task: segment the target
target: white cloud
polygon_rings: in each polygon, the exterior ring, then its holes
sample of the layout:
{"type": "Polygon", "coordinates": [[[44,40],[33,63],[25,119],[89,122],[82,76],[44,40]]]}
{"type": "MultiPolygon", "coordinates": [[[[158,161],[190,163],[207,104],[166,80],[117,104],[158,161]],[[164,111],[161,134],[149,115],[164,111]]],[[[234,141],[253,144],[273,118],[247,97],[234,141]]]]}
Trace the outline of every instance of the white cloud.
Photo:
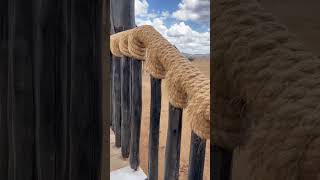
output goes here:
{"type": "Polygon", "coordinates": [[[151,25],[173,44],[182,52],[192,54],[208,54],[210,51],[210,32],[198,32],[194,30],[189,26],[184,23],[185,22],[176,23],[169,27],[166,26],[161,18],[155,18],[155,19],[143,21],[144,20],[137,21],[138,26],[139,25],[151,25]]]}
{"type": "Polygon", "coordinates": [[[206,54],[210,52],[210,33],[208,32],[198,32],[194,30],[183,22],[178,23],[180,24],[175,24],[168,28],[166,32],[166,35],[169,41],[176,45],[178,48],[184,52],[194,54],[206,54]]]}
{"type": "Polygon", "coordinates": [[[201,23],[209,23],[210,15],[210,0],[182,0],[182,2],[178,4],[179,9],[172,14],[173,17],[179,20],[185,21],[189,20],[193,21],[197,21],[201,23]]]}
{"type": "Polygon", "coordinates": [[[173,44],[182,52],[192,54],[208,54],[210,51],[210,34],[209,30],[206,32],[199,32],[193,29],[188,25],[183,22],[175,22],[170,26],[166,25],[165,21],[170,18],[170,14],[168,11],[164,11],[155,13],[150,13],[148,9],[149,6],[148,3],[144,0],[136,0],[136,11],[138,10],[137,4],[142,4],[145,2],[147,3],[145,6],[146,10],[142,11],[145,13],[136,13],[136,23],[138,26],[145,25],[151,25],[173,44]],[[139,3],[137,1],[142,1],[139,3]]]}
{"type": "Polygon", "coordinates": [[[147,1],[145,0],[135,0],[135,12],[136,16],[142,16],[147,14],[148,13],[148,9],[149,5],[147,1]]]}

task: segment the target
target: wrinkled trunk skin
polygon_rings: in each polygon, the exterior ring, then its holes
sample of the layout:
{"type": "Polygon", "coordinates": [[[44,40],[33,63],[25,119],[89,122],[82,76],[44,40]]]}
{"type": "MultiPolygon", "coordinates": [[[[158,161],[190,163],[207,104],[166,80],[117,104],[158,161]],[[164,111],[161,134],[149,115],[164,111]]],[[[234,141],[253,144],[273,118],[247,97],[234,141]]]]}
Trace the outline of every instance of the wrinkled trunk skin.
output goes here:
{"type": "Polygon", "coordinates": [[[214,86],[212,91],[214,100],[213,108],[214,112],[213,132],[215,132],[213,142],[227,149],[234,149],[233,180],[307,180],[320,179],[320,69],[320,59],[304,50],[303,46],[296,39],[285,27],[277,23],[274,18],[263,10],[255,0],[214,0],[213,22],[212,22],[214,58],[213,79],[214,86]]]}

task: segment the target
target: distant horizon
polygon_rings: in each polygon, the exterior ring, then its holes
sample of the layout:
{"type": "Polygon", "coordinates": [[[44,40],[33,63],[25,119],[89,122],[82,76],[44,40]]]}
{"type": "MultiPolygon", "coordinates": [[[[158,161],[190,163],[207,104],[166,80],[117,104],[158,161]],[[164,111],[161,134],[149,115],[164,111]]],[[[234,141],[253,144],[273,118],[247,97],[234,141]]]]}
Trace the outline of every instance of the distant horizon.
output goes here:
{"type": "Polygon", "coordinates": [[[184,54],[195,55],[210,55],[210,53],[202,53],[204,54],[200,53],[196,53],[194,54],[190,53],[180,52],[184,54]]]}

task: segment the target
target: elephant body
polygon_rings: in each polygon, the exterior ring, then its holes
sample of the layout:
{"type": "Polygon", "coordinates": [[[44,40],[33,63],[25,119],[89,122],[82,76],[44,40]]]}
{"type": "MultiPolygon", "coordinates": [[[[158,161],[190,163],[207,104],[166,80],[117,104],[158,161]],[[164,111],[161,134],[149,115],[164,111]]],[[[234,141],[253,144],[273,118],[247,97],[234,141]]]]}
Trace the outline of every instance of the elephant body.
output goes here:
{"type": "Polygon", "coordinates": [[[256,0],[214,0],[212,22],[214,67],[213,72],[213,94],[214,102],[213,106],[214,114],[213,130],[214,135],[213,142],[222,147],[234,150],[234,156],[232,176],[236,180],[312,180],[320,179],[320,69],[320,58],[305,50],[303,45],[298,42],[295,36],[288,32],[286,27],[278,23],[272,15],[265,12],[259,5],[256,0]]]}

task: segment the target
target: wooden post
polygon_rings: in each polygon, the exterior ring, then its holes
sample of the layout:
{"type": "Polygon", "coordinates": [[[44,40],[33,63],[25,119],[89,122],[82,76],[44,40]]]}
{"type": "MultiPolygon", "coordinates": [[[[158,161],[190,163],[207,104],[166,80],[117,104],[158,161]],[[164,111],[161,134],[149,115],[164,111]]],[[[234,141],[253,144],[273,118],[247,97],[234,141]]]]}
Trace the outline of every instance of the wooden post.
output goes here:
{"type": "Polygon", "coordinates": [[[69,170],[70,148],[69,143],[70,145],[70,140],[69,135],[70,129],[69,125],[70,119],[70,106],[71,98],[70,100],[71,92],[71,53],[70,49],[71,43],[71,14],[70,10],[71,4],[70,0],[63,1],[63,9],[62,7],[63,15],[63,22],[64,26],[63,33],[64,31],[63,41],[60,43],[63,48],[63,54],[61,57],[60,65],[61,65],[60,77],[61,79],[61,84],[62,112],[63,116],[61,120],[63,121],[62,127],[60,127],[62,132],[61,135],[62,143],[61,141],[62,146],[61,150],[61,178],[64,179],[68,177],[70,173],[69,170]]]}
{"type": "Polygon", "coordinates": [[[204,139],[202,139],[193,132],[191,134],[190,154],[189,163],[188,180],[201,180],[203,179],[203,175],[205,158],[206,140],[204,139]]]}
{"type": "Polygon", "coordinates": [[[149,146],[149,151],[148,176],[148,180],[157,180],[158,178],[158,160],[159,140],[159,130],[160,122],[161,102],[161,79],[156,79],[151,76],[151,100],[150,115],[149,146]]]}
{"type": "Polygon", "coordinates": [[[102,115],[103,119],[102,128],[103,128],[102,133],[102,141],[101,158],[100,175],[98,180],[103,180],[110,179],[110,135],[111,113],[111,106],[109,106],[111,101],[110,76],[110,62],[111,55],[110,51],[106,51],[110,48],[110,20],[109,22],[110,17],[109,13],[110,7],[110,1],[102,0],[102,33],[102,38],[101,36],[102,41],[101,45],[102,53],[102,84],[103,90],[102,88],[103,111],[102,115]]]}
{"type": "MultiPolygon", "coordinates": [[[[114,74],[114,66],[115,66],[113,62],[114,61],[114,57],[110,50],[110,60],[109,64],[110,68],[110,75],[109,73],[110,79],[110,97],[111,113],[112,129],[115,135],[116,130],[115,129],[115,123],[116,125],[115,118],[115,102],[114,95],[115,91],[114,74]]],[[[110,33],[111,35],[116,33],[113,23],[112,10],[113,9],[109,8],[110,9],[109,13],[110,27],[110,33]]],[[[109,5],[111,8],[111,3],[109,0],[109,5]]],[[[110,40],[110,37],[109,38],[110,40]]]]}
{"type": "Polygon", "coordinates": [[[112,112],[113,114],[115,134],[115,143],[116,147],[121,147],[121,93],[120,88],[121,90],[120,67],[120,58],[115,56],[113,56],[112,61],[113,61],[112,64],[113,69],[112,70],[113,78],[112,95],[113,107],[112,112]]]}
{"type": "Polygon", "coordinates": [[[130,107],[131,103],[130,102],[131,98],[130,93],[131,78],[130,67],[130,59],[126,57],[122,57],[121,60],[121,122],[121,147],[122,157],[124,158],[128,158],[129,156],[129,148],[130,144],[131,128],[130,107]]]}
{"type": "Polygon", "coordinates": [[[69,123],[70,129],[69,133],[70,137],[70,141],[69,180],[81,180],[98,179],[99,177],[101,162],[102,136],[102,60],[102,44],[104,39],[102,35],[102,20],[103,0],[90,1],[84,0],[71,0],[71,24],[70,28],[71,32],[71,79],[70,114],[70,119],[69,123]]]}
{"type": "Polygon", "coordinates": [[[8,1],[9,26],[8,57],[8,100],[7,105],[8,135],[9,152],[8,159],[8,180],[17,179],[32,180],[36,179],[34,172],[35,172],[35,124],[33,87],[33,46],[32,42],[34,37],[32,28],[33,24],[32,9],[33,4],[29,1],[21,0],[8,1]]]}
{"type": "Polygon", "coordinates": [[[173,107],[170,103],[169,108],[169,121],[167,135],[166,147],[165,158],[165,169],[164,174],[165,172],[164,179],[167,180],[178,180],[179,176],[180,155],[181,139],[182,117],[182,109],[173,107]]]}
{"type": "Polygon", "coordinates": [[[0,59],[0,86],[1,90],[0,99],[0,179],[13,180],[26,180],[45,179],[52,180],[61,179],[76,180],[98,179],[101,165],[102,123],[102,83],[101,79],[102,45],[103,38],[102,27],[102,20],[103,0],[92,1],[80,0],[35,0],[31,1],[17,0],[10,0],[8,4],[0,0],[0,32],[1,38],[0,59]],[[4,33],[10,37],[5,40],[8,44],[4,43],[4,33]],[[6,105],[6,114],[2,111],[6,105]],[[6,18],[3,17],[3,13],[7,13],[6,18]],[[3,53],[4,49],[9,54],[3,53]],[[7,11],[2,9],[7,7],[7,11]],[[2,157],[6,153],[6,158],[2,157]]]}
{"type": "Polygon", "coordinates": [[[114,133],[115,132],[114,125],[115,125],[113,115],[113,101],[112,97],[113,97],[112,91],[113,87],[113,78],[112,67],[113,57],[110,51],[110,59],[107,59],[107,63],[109,64],[109,84],[110,100],[109,104],[110,112],[109,116],[111,129],[112,129],[114,133]]]}
{"type": "Polygon", "coordinates": [[[219,147],[215,145],[212,146],[214,147],[211,147],[213,153],[212,155],[213,161],[212,164],[213,162],[212,170],[213,168],[212,174],[213,172],[213,180],[229,180],[231,179],[231,175],[232,157],[232,152],[230,152],[219,147]]]}
{"type": "Polygon", "coordinates": [[[68,120],[64,115],[64,102],[63,97],[64,91],[63,89],[65,76],[64,71],[65,62],[69,61],[66,55],[67,44],[66,43],[65,19],[67,15],[60,9],[64,9],[64,2],[60,0],[55,1],[47,0],[34,0],[34,23],[33,30],[35,35],[33,45],[34,45],[33,80],[34,99],[36,127],[35,131],[36,135],[35,141],[37,173],[35,177],[42,179],[55,180],[57,176],[62,179],[65,175],[66,169],[66,163],[68,162],[67,147],[68,136],[66,123],[68,120]],[[50,29],[50,31],[43,31],[43,29],[50,29]]]}
{"type": "MultiPolygon", "coordinates": [[[[8,64],[8,60],[6,52],[4,51],[5,47],[1,47],[0,52],[0,58],[2,59],[0,62],[0,179],[8,179],[8,140],[7,109],[7,84],[8,84],[7,80],[8,64]]],[[[1,41],[1,46],[5,45],[4,44],[3,45],[1,41]]]]}
{"type": "Polygon", "coordinates": [[[142,101],[142,96],[141,92],[142,92],[141,61],[139,60],[133,60],[132,65],[132,81],[134,82],[134,86],[132,88],[132,102],[133,108],[131,117],[132,117],[131,135],[130,148],[130,155],[129,159],[130,161],[130,165],[132,169],[137,170],[139,166],[139,155],[140,135],[141,121],[142,101]]]}
{"type": "MultiPolygon", "coordinates": [[[[112,56],[111,63],[110,62],[111,68],[111,72],[112,84],[111,88],[112,88],[111,92],[112,96],[111,98],[112,102],[112,115],[113,129],[115,136],[115,146],[117,147],[121,147],[121,90],[121,84],[120,63],[120,58],[115,56],[112,56]]],[[[116,28],[116,23],[118,23],[115,13],[117,12],[117,9],[115,9],[117,6],[116,2],[112,1],[110,3],[110,30],[111,34],[116,34],[119,30],[119,28],[116,28]]]]}
{"type": "Polygon", "coordinates": [[[8,180],[8,154],[9,156],[8,147],[8,135],[7,112],[7,96],[8,90],[7,92],[8,80],[8,0],[1,0],[0,3],[0,179],[8,180]]]}
{"type": "MultiPolygon", "coordinates": [[[[130,65],[131,63],[129,57],[121,57],[120,74],[121,78],[119,82],[121,83],[120,89],[121,99],[121,146],[122,156],[126,159],[129,155],[129,148],[130,144],[131,128],[130,129],[131,123],[130,113],[131,107],[130,109],[131,103],[130,92],[131,78],[130,65]]],[[[134,15],[134,0],[112,0],[111,3],[112,14],[111,15],[113,26],[116,30],[118,32],[130,29],[135,26],[134,15]]]]}
{"type": "MultiPolygon", "coordinates": [[[[113,60],[114,72],[113,74],[114,78],[113,82],[115,85],[113,96],[118,99],[118,93],[120,93],[120,100],[118,101],[115,99],[113,103],[120,103],[120,110],[119,105],[115,105],[114,111],[115,115],[114,114],[115,122],[119,120],[117,114],[120,113],[120,119],[121,123],[120,130],[116,130],[116,145],[122,147],[122,156],[126,158],[129,156],[130,135],[131,135],[130,129],[131,121],[130,114],[131,107],[130,99],[130,94],[131,76],[130,67],[131,61],[126,57],[121,58],[116,58],[113,60]],[[118,83],[120,86],[120,90],[116,90],[118,83]],[[121,62],[115,62],[115,60],[119,60],[121,62]],[[120,63],[120,66],[118,70],[118,63],[120,63]],[[120,80],[116,79],[120,77],[120,80]]],[[[116,33],[124,30],[131,29],[134,25],[134,0],[111,0],[111,10],[110,14],[111,22],[111,27],[116,33]]],[[[115,123],[119,126],[119,122],[115,123]]]]}
{"type": "MultiPolygon", "coordinates": [[[[121,147],[122,157],[124,158],[128,158],[129,156],[130,151],[131,121],[131,101],[130,87],[131,85],[131,60],[127,57],[122,57],[121,60],[121,114],[121,147]]],[[[131,18],[127,16],[127,17],[123,16],[127,14],[123,13],[126,9],[132,9],[133,4],[130,4],[134,1],[126,1],[120,4],[122,5],[121,12],[122,12],[120,22],[122,22],[122,30],[132,29],[131,21],[131,18]]]]}

